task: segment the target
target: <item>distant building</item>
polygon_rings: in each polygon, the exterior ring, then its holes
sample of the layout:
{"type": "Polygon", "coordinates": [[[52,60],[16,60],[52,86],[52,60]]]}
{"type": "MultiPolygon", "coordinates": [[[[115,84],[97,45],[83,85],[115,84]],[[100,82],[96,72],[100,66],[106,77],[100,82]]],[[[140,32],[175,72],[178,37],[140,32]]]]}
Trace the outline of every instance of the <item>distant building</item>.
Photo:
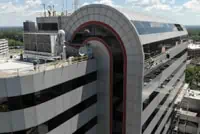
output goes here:
{"type": "Polygon", "coordinates": [[[4,39],[0,39],[0,57],[3,56],[7,56],[9,52],[8,41],[9,40],[4,39]]]}
{"type": "Polygon", "coordinates": [[[192,43],[188,45],[188,56],[191,58],[196,58],[200,57],[200,43],[196,42],[197,43],[192,43]]]}
{"type": "Polygon", "coordinates": [[[184,95],[180,94],[178,95],[183,97],[178,101],[177,105],[175,119],[174,117],[173,123],[171,126],[172,130],[174,133],[189,134],[199,134],[200,132],[200,95],[200,91],[187,89],[183,89],[186,91],[182,94],[184,95]]]}

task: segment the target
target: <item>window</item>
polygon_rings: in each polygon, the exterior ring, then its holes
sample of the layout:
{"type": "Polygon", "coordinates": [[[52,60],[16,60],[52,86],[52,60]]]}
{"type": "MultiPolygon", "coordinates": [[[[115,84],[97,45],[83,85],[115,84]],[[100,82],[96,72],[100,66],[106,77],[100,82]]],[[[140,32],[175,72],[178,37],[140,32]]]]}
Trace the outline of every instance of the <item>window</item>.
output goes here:
{"type": "MultiPolygon", "coordinates": [[[[71,108],[67,110],[55,117],[54,117],[51,119],[38,126],[30,128],[25,130],[14,132],[11,133],[14,134],[45,134],[51,131],[61,125],[67,121],[71,118],[85,110],[96,103],[97,101],[97,95],[94,95],[92,96],[78,104],[71,108]]],[[[96,124],[97,124],[97,117],[95,117],[92,119],[91,120],[76,131],[75,134],[79,134],[79,131],[82,130],[85,132],[86,132],[90,129],[96,124]]]]}
{"type": "Polygon", "coordinates": [[[58,24],[56,23],[38,23],[38,29],[44,31],[57,31],[58,29],[58,24]]]}
{"type": "Polygon", "coordinates": [[[182,31],[183,31],[183,28],[179,25],[181,24],[173,24],[163,23],[153,22],[137,21],[132,21],[132,22],[135,26],[137,30],[140,35],[149,34],[162,33],[167,32],[182,31]]]}
{"type": "Polygon", "coordinates": [[[8,102],[9,106],[8,104],[9,108],[9,111],[15,111],[13,110],[23,109],[22,100],[21,96],[17,96],[15,97],[10,97],[8,98],[8,102]]]}
{"type": "MultiPolygon", "coordinates": [[[[171,65],[177,60],[174,59],[179,58],[184,55],[187,51],[186,49],[180,53],[170,60],[155,70],[151,72],[144,77],[144,81],[146,82],[150,82],[150,79],[154,79],[155,78],[160,74],[167,68],[171,65]]],[[[155,98],[159,93],[159,91],[156,91],[152,92],[148,98],[143,102],[143,110],[145,110],[145,109],[155,98]]],[[[167,84],[171,80],[171,76],[172,78],[174,73],[175,75],[178,71],[185,63],[184,62],[172,73],[173,74],[169,76],[164,82],[160,84],[160,87],[162,87],[162,86],[167,84]]],[[[178,79],[177,82],[179,82],[178,79]]]]}
{"type": "Polygon", "coordinates": [[[4,97],[5,98],[0,98],[0,112],[7,112],[8,110],[8,99],[4,97]]]}
{"type": "Polygon", "coordinates": [[[97,117],[95,117],[92,119],[87,123],[80,128],[76,131],[72,134],[81,134],[85,133],[95,126],[97,123],[97,117]]]}
{"type": "Polygon", "coordinates": [[[154,111],[143,125],[142,128],[142,133],[143,133],[151,122],[154,118],[160,109],[160,107],[164,104],[167,99],[169,95],[170,94],[166,94],[162,101],[160,102],[158,106],[154,111]]]}
{"type": "Polygon", "coordinates": [[[183,31],[183,29],[181,25],[179,24],[175,24],[175,25],[178,30],[179,31],[183,31]]]}
{"type": "Polygon", "coordinates": [[[45,89],[41,91],[29,94],[19,96],[4,98],[0,98],[0,112],[14,111],[15,110],[23,109],[37,105],[48,101],[57,97],[73,90],[81,86],[83,86],[92,82],[96,80],[97,72],[95,71],[80,77],[73,79],[61,84],[45,89]]]}

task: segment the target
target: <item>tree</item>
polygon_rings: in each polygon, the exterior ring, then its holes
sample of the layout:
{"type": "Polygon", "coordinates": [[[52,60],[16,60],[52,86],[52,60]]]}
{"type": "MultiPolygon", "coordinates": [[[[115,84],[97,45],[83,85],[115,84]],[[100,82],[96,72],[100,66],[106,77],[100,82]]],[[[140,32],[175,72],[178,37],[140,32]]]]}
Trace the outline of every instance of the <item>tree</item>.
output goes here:
{"type": "Polygon", "coordinates": [[[196,66],[189,66],[186,70],[185,75],[186,73],[186,79],[185,79],[188,84],[189,84],[190,88],[195,89],[199,89],[200,79],[200,67],[196,66]]]}
{"type": "Polygon", "coordinates": [[[0,29],[1,30],[0,33],[0,39],[4,38],[8,40],[9,42],[9,46],[22,46],[23,44],[23,29],[21,28],[9,28],[2,30],[0,29]]]}

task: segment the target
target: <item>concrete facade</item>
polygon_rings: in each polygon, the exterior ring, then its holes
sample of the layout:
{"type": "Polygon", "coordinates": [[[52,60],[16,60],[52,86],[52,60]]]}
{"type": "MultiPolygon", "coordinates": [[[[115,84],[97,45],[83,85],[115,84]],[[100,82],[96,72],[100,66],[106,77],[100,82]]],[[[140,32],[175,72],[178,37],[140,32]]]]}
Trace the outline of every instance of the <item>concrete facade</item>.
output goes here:
{"type": "MultiPolygon", "coordinates": [[[[40,125],[76,105],[88,98],[96,94],[96,81],[82,86],[72,91],[55,98],[47,102],[37,105],[23,109],[11,111],[5,112],[0,112],[0,119],[1,117],[0,123],[3,127],[0,129],[0,133],[6,133],[20,131],[30,129],[40,125]]],[[[0,80],[1,86],[0,90],[1,98],[9,98],[19,96],[31,95],[29,94],[40,92],[48,88],[85,75],[90,73],[96,71],[95,60],[90,60],[90,61],[74,64],[61,68],[57,69],[25,76],[6,78],[1,78],[0,80]]],[[[64,124],[62,126],[65,128],[71,128],[66,130],[63,129],[62,133],[66,132],[71,133],[75,131],[82,126],[88,121],[92,118],[96,116],[96,104],[74,117],[64,124]],[[79,125],[72,125],[75,127],[71,127],[71,122],[79,125]],[[83,117],[87,117],[82,120],[83,117]]]]}

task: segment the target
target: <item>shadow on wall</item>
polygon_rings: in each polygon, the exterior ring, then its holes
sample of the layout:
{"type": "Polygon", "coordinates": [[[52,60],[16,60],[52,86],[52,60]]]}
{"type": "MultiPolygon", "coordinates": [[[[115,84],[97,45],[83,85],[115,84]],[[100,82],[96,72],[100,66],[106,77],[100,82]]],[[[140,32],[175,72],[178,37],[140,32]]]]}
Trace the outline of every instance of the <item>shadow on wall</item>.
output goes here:
{"type": "MultiPolygon", "coordinates": [[[[110,98],[110,64],[109,55],[108,51],[104,45],[99,42],[95,41],[91,41],[91,46],[93,50],[93,55],[96,60],[97,76],[97,80],[94,87],[88,87],[91,88],[95,88],[92,90],[95,90],[97,94],[98,101],[83,112],[83,113],[78,116],[77,128],[80,128],[73,134],[82,134],[86,132],[88,133],[86,134],[100,134],[105,133],[103,134],[108,134],[110,130],[109,121],[110,123],[110,102],[109,104],[110,98]],[[98,121],[98,126],[97,124],[98,121]]],[[[86,96],[88,96],[88,90],[89,90],[87,86],[83,86],[82,100],[86,96]]],[[[85,72],[86,71],[87,72],[91,70],[91,65],[87,65],[85,72]]]]}

